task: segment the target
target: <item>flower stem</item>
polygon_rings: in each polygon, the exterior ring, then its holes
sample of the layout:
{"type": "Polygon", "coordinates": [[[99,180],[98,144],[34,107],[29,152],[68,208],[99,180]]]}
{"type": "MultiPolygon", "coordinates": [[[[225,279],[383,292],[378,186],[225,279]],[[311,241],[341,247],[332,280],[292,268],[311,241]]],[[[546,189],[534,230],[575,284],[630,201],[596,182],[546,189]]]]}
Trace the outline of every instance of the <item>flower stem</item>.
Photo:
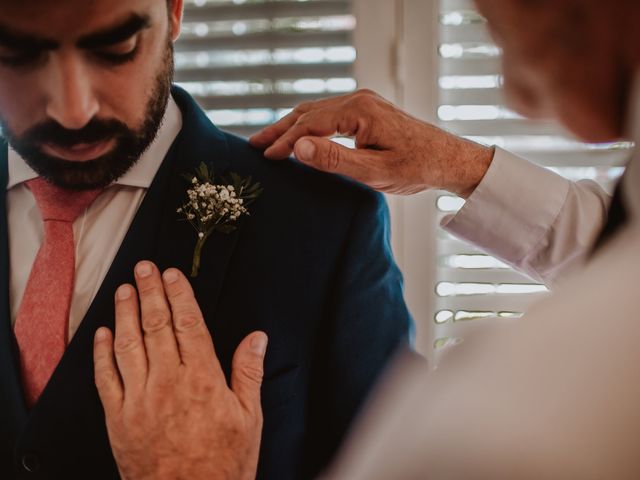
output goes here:
{"type": "Polygon", "coordinates": [[[191,273],[191,277],[194,278],[198,276],[200,266],[201,256],[201,252],[206,240],[206,237],[198,239],[195,249],[194,253],[191,273]]]}

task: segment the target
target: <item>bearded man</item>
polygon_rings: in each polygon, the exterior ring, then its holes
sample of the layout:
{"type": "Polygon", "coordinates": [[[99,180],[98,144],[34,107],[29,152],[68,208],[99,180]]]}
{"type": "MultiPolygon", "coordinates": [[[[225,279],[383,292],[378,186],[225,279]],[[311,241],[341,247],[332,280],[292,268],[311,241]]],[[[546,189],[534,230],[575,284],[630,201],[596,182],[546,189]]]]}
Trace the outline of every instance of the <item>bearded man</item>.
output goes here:
{"type": "MultiPolygon", "coordinates": [[[[179,277],[193,291],[201,309],[202,330],[191,328],[212,352],[210,332],[214,334],[219,367],[242,402],[242,383],[253,375],[258,386],[263,374],[234,362],[235,376],[231,374],[234,349],[247,334],[260,329],[271,338],[265,360],[261,403],[264,419],[258,477],[279,479],[302,478],[315,474],[327,463],[378,374],[399,344],[407,340],[411,320],[402,298],[402,279],[389,251],[387,209],[381,196],[343,179],[332,178],[293,163],[272,165],[244,141],[218,130],[184,90],[172,86],[173,48],[182,19],[182,0],[61,0],[0,1],[0,118],[5,141],[0,146],[0,181],[7,189],[0,199],[0,309],[0,478],[114,478],[129,471],[119,462],[128,455],[109,444],[116,428],[134,433],[141,422],[163,429],[181,428],[181,419],[166,414],[172,388],[191,360],[175,341],[185,331],[166,314],[167,299],[155,283],[163,270],[168,286],[179,277]],[[194,186],[183,178],[185,174],[199,183],[244,182],[250,175],[263,191],[250,206],[232,202],[242,214],[227,216],[226,229],[197,232],[178,212],[194,186]],[[138,409],[117,427],[111,415],[106,418],[94,383],[93,342],[110,335],[99,327],[115,328],[119,374],[111,377],[127,387],[126,399],[138,409]],[[134,299],[129,284],[136,282],[142,301],[129,312],[146,314],[140,331],[114,324],[116,303],[134,299]],[[148,391],[153,385],[157,402],[137,401],[134,392],[148,391]],[[180,273],[194,271],[189,285],[180,273]],[[203,178],[202,163],[214,178],[203,178]]],[[[201,406],[208,405],[207,362],[197,364],[178,404],[181,413],[213,414],[201,406]]],[[[168,452],[183,452],[179,465],[188,466],[196,449],[208,449],[195,434],[187,441],[163,445],[168,452]]],[[[254,333],[245,344],[260,357],[265,356],[266,336],[254,333]]],[[[163,478],[154,464],[144,473],[150,478],[163,478]]],[[[242,193],[225,188],[224,201],[242,193]]],[[[136,446],[153,439],[151,435],[140,435],[136,446]]],[[[184,470],[164,478],[188,477],[184,470]]],[[[190,213],[186,220],[206,222],[190,213]]],[[[167,287],[174,315],[179,316],[167,287]]]]}

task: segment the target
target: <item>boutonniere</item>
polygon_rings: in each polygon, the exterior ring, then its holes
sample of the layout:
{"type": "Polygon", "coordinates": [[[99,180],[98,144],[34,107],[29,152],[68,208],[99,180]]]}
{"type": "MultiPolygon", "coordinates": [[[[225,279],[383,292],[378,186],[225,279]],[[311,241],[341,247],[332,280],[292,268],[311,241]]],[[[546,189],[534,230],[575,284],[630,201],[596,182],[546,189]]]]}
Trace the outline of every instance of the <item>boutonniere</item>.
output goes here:
{"type": "Polygon", "coordinates": [[[208,238],[215,232],[227,234],[235,230],[238,219],[244,215],[249,215],[248,207],[264,192],[259,183],[254,183],[251,177],[244,178],[232,172],[228,177],[219,177],[220,182],[216,184],[216,178],[213,171],[205,163],[201,163],[194,174],[183,175],[190,182],[190,187],[187,192],[188,201],[177,210],[183,221],[188,221],[196,231],[198,237],[193,257],[191,277],[197,277],[200,265],[201,251],[208,238]]]}

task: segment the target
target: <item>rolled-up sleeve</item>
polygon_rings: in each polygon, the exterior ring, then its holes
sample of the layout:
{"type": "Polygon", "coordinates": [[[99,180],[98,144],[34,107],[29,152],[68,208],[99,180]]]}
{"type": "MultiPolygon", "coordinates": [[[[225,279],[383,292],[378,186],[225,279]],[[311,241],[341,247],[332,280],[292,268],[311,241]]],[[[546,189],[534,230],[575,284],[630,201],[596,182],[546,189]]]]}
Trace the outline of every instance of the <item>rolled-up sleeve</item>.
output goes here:
{"type": "Polygon", "coordinates": [[[573,182],[551,171],[497,148],[493,161],[482,181],[457,214],[444,217],[442,227],[455,236],[474,245],[537,280],[551,286],[563,275],[583,264],[594,240],[605,222],[610,196],[593,181],[573,182]]]}

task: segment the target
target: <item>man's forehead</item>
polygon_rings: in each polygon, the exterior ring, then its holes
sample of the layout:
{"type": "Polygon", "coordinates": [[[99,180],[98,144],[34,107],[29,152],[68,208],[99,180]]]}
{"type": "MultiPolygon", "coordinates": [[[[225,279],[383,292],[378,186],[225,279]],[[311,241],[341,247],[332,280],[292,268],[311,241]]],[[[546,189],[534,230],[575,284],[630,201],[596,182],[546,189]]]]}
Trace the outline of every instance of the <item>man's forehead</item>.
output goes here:
{"type": "Polygon", "coordinates": [[[85,35],[113,27],[126,20],[133,15],[144,16],[153,18],[157,16],[159,8],[163,13],[167,0],[19,0],[0,0],[0,26],[12,32],[52,39],[61,42],[69,40],[74,40],[85,35]]]}

